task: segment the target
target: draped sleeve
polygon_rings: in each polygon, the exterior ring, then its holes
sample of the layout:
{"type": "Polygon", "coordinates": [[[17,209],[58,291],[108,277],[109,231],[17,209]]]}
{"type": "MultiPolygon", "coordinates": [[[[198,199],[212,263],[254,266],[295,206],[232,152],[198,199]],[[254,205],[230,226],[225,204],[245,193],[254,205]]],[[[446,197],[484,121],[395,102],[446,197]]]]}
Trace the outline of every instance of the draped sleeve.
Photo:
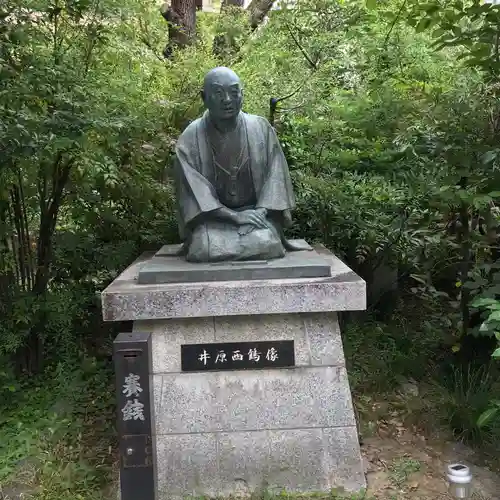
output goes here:
{"type": "Polygon", "coordinates": [[[258,191],[258,200],[256,206],[278,212],[291,211],[295,206],[295,199],[290,175],[287,162],[275,131],[266,119],[262,117],[258,117],[264,144],[265,160],[261,167],[264,170],[262,178],[262,185],[258,191]]]}
{"type": "Polygon", "coordinates": [[[204,213],[219,209],[223,206],[218,199],[214,187],[206,177],[207,161],[203,166],[200,154],[199,135],[199,129],[203,124],[202,120],[197,120],[186,128],[179,138],[176,144],[174,166],[177,200],[178,222],[181,239],[184,239],[193,221],[204,213]]]}

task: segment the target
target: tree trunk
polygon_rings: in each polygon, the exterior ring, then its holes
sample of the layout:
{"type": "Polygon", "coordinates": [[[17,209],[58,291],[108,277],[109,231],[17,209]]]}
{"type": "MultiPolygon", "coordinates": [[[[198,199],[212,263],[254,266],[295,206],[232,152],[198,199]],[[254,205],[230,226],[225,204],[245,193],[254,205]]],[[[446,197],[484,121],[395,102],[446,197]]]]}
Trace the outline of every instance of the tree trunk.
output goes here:
{"type": "Polygon", "coordinates": [[[47,318],[47,313],[45,301],[47,289],[50,277],[50,269],[52,262],[53,239],[60,209],[63,202],[65,188],[68,182],[73,162],[72,157],[65,160],[60,152],[54,162],[51,179],[52,187],[50,195],[47,191],[47,172],[40,170],[38,182],[39,186],[40,220],[37,248],[36,263],[36,269],[31,292],[40,309],[34,318],[26,344],[20,353],[26,361],[26,370],[30,373],[42,372],[44,359],[43,333],[47,318]]]}
{"type": "Polygon", "coordinates": [[[188,45],[194,37],[196,28],[196,11],[199,6],[199,0],[172,0],[170,5],[164,4],[161,9],[162,15],[169,25],[168,31],[169,39],[166,47],[163,55],[167,58],[172,55],[174,48],[188,45]]]}
{"type": "Polygon", "coordinates": [[[9,201],[0,198],[0,311],[3,315],[7,311],[2,311],[3,307],[8,308],[10,302],[9,298],[13,291],[13,289],[16,284],[15,274],[10,265],[9,261],[12,255],[9,246],[9,237],[8,233],[11,231],[8,220],[9,206],[9,201]]]}
{"type": "Polygon", "coordinates": [[[250,17],[250,22],[252,29],[256,29],[263,21],[275,2],[275,0],[252,0],[247,9],[249,13],[250,17]]]}
{"type": "MultiPolygon", "coordinates": [[[[220,32],[215,36],[213,44],[213,52],[216,57],[223,59],[233,59],[240,49],[235,38],[231,39],[225,32],[220,32]]],[[[248,13],[250,23],[252,30],[255,30],[264,20],[274,4],[276,0],[252,0],[245,11],[248,13]]],[[[243,12],[244,0],[222,0],[221,9],[221,15],[227,9],[232,8],[241,9],[243,12]]]]}

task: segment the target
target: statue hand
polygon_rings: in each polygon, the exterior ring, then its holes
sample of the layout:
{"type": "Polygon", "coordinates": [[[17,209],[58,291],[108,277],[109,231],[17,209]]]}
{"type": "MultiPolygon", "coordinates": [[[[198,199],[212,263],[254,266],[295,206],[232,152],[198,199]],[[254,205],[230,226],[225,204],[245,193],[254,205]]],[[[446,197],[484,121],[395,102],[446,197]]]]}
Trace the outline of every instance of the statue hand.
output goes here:
{"type": "Polygon", "coordinates": [[[236,224],[241,225],[249,224],[254,226],[258,228],[267,228],[268,226],[265,218],[265,214],[262,210],[266,209],[258,209],[256,210],[246,210],[242,212],[237,212],[235,215],[235,220],[236,224]]]}
{"type": "Polygon", "coordinates": [[[266,219],[268,212],[266,208],[259,208],[255,209],[255,212],[259,213],[264,219],[266,219]]]}

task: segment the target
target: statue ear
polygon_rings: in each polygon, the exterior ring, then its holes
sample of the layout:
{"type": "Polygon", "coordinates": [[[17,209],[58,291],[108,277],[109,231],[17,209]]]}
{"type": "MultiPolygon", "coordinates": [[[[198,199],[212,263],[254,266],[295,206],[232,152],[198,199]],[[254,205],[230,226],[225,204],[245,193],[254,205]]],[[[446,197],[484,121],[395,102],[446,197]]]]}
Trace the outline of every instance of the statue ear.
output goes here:
{"type": "Polygon", "coordinates": [[[201,90],[200,93],[201,98],[204,104],[206,104],[206,94],[204,90],[201,90]]]}

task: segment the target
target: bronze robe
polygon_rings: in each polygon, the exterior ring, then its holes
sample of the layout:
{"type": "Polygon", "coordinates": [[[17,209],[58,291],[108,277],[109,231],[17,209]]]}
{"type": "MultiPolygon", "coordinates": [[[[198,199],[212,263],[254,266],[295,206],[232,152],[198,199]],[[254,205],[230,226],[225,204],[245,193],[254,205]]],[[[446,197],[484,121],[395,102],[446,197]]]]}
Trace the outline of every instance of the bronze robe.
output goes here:
{"type": "Polygon", "coordinates": [[[210,212],[223,207],[214,185],[216,178],[214,159],[209,139],[209,119],[207,111],[203,116],[189,125],[177,140],[175,168],[179,231],[184,242],[188,261],[203,261],[265,259],[275,258],[284,256],[286,244],[282,235],[281,227],[290,222],[290,212],[295,206],[295,200],[287,163],[275,132],[266,119],[258,116],[241,113],[240,117],[247,142],[248,160],[246,182],[252,182],[253,186],[247,186],[255,195],[255,206],[231,206],[233,210],[248,208],[264,208],[268,210],[269,227],[265,229],[238,227],[228,222],[217,221],[210,218],[210,212]]]}

